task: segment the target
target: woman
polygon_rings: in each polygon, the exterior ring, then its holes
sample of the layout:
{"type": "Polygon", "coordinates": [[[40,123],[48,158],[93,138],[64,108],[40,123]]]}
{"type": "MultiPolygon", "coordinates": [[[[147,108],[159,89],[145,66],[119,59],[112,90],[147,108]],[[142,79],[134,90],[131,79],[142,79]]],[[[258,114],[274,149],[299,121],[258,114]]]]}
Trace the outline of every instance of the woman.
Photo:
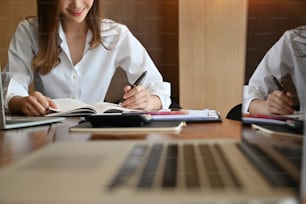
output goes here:
{"type": "Polygon", "coordinates": [[[132,84],[142,72],[147,71],[147,75],[140,85],[135,87],[128,86],[124,87],[124,102],[120,105],[127,108],[148,110],[169,108],[170,102],[170,84],[163,81],[162,77],[153,62],[144,48],[125,26],[106,19],[102,19],[99,10],[100,0],[37,0],[38,17],[25,19],[19,24],[9,46],[7,72],[23,74],[30,79],[25,82],[12,82],[7,91],[7,107],[11,113],[22,113],[26,115],[46,115],[49,107],[57,108],[51,99],[72,97],[89,104],[99,101],[103,101],[116,68],[120,67],[126,72],[128,80],[132,84]],[[35,92],[28,96],[28,87],[34,81],[35,92]]]}
{"type": "Polygon", "coordinates": [[[306,26],[302,26],[284,33],[282,37],[278,40],[266,54],[258,66],[250,79],[246,90],[244,94],[243,112],[247,112],[261,114],[293,114],[298,100],[302,112],[305,102],[305,88],[306,66],[306,26]],[[297,100],[295,100],[295,96],[294,92],[279,90],[272,78],[272,74],[274,76],[279,80],[288,76],[290,76],[297,94],[297,100]]]}

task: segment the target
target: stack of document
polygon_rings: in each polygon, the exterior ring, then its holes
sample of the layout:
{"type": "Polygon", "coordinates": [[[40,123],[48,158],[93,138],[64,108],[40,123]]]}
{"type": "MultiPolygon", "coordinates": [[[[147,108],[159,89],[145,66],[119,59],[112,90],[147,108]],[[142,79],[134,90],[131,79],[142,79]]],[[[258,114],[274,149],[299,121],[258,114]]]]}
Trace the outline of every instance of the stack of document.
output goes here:
{"type": "Polygon", "coordinates": [[[297,140],[302,140],[302,138],[304,131],[304,114],[302,113],[296,113],[298,114],[286,115],[274,115],[252,114],[244,114],[242,118],[243,123],[245,124],[249,124],[255,129],[263,133],[270,135],[284,136],[299,139],[297,140]]]}
{"type": "Polygon", "coordinates": [[[188,110],[172,111],[161,111],[160,114],[157,112],[151,114],[153,120],[164,121],[177,121],[196,122],[221,122],[221,118],[219,112],[215,110],[207,109],[200,110],[186,109],[188,110]]]}
{"type": "Polygon", "coordinates": [[[256,114],[243,114],[242,120],[244,124],[258,124],[277,125],[286,125],[287,121],[290,120],[303,120],[304,115],[302,114],[283,115],[274,115],[256,114]]]}
{"type": "Polygon", "coordinates": [[[298,128],[294,128],[284,125],[284,126],[266,125],[262,125],[252,124],[252,128],[266,134],[276,136],[282,136],[289,137],[302,142],[303,138],[303,127],[298,128]]]}

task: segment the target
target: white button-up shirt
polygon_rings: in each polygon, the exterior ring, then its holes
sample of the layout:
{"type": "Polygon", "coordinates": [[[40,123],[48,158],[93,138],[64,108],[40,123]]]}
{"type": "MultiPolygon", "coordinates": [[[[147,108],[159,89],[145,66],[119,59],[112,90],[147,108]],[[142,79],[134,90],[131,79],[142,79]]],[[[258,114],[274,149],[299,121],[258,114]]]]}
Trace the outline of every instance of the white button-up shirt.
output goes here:
{"type": "Polygon", "coordinates": [[[272,79],[271,76],[272,75],[279,79],[289,73],[292,75],[292,80],[296,88],[298,97],[300,102],[300,109],[301,111],[305,110],[305,94],[306,86],[305,88],[306,68],[306,26],[302,26],[292,30],[286,31],[283,35],[272,47],[266,54],[256,69],[249,81],[248,86],[244,88],[243,112],[247,112],[250,104],[252,100],[257,98],[266,100],[267,96],[277,88],[272,79]]]}
{"type": "Polygon", "coordinates": [[[141,84],[149,90],[152,95],[157,95],[161,100],[163,109],[168,108],[171,102],[170,97],[170,83],[164,82],[160,73],[149,56],[145,49],[141,44],[125,26],[106,19],[102,21],[102,29],[101,36],[104,43],[93,49],[88,46],[93,34],[89,31],[87,34],[86,43],[82,59],[77,64],[73,65],[70,54],[66,38],[61,25],[59,25],[59,36],[60,40],[59,44],[62,50],[59,56],[60,60],[60,64],[53,68],[51,72],[45,75],[41,75],[33,72],[31,65],[33,58],[38,52],[38,23],[37,19],[21,21],[10,43],[8,54],[8,63],[6,69],[7,72],[18,73],[27,76],[26,80],[14,80],[10,85],[7,91],[7,102],[15,95],[28,96],[28,85],[34,81],[36,90],[51,98],[75,98],[86,103],[90,104],[104,100],[112,78],[117,68],[120,67],[126,72],[129,82],[133,83],[144,70],[147,70],[147,74],[141,84]],[[111,48],[106,50],[104,46],[111,48]]]}

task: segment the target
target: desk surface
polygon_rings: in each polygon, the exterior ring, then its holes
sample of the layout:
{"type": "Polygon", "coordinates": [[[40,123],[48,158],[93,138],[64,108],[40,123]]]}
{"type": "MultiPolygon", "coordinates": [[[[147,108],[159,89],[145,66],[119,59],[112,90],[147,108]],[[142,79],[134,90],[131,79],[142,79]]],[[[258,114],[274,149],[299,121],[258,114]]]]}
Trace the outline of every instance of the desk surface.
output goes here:
{"type": "Polygon", "coordinates": [[[232,139],[239,140],[242,134],[249,137],[265,142],[269,137],[261,135],[257,132],[249,127],[243,127],[239,121],[229,120],[225,119],[220,123],[197,123],[187,124],[179,134],[167,133],[153,133],[133,135],[125,135],[121,134],[111,135],[104,134],[100,135],[94,135],[87,133],[68,132],[70,127],[78,123],[79,119],[77,118],[66,118],[65,122],[42,126],[32,127],[30,128],[16,129],[4,131],[0,131],[0,168],[13,163],[28,155],[28,154],[53,142],[74,142],[98,140],[145,140],[156,140],[160,141],[178,139],[184,140],[185,139],[232,139]]]}
{"type": "Polygon", "coordinates": [[[32,127],[28,128],[7,130],[5,131],[0,131],[0,167],[16,161],[33,151],[53,142],[60,142],[67,141],[71,142],[101,140],[128,140],[135,139],[156,140],[179,139],[223,138],[229,139],[230,138],[239,139],[240,137],[241,123],[237,121],[224,119],[222,123],[197,123],[187,124],[179,134],[167,133],[154,133],[130,135],[118,134],[113,135],[107,134],[95,134],[85,133],[69,132],[69,127],[70,127],[78,123],[79,118],[66,118],[64,122],[49,125],[32,127]]]}

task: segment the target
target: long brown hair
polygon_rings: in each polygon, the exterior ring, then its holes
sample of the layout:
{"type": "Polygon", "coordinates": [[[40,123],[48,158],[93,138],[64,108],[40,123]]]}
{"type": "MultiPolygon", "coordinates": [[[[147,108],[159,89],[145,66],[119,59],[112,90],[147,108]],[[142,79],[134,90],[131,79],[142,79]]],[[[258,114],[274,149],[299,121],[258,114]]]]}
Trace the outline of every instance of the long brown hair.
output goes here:
{"type": "MultiPolygon", "coordinates": [[[[62,49],[59,46],[59,41],[58,28],[60,20],[60,16],[58,6],[58,2],[61,0],[37,0],[38,29],[39,37],[39,50],[37,54],[34,58],[32,62],[32,66],[34,70],[39,73],[44,75],[50,72],[52,68],[60,63],[59,55],[62,49]]],[[[102,18],[100,9],[99,0],[94,0],[93,5],[88,14],[86,18],[87,25],[92,32],[93,36],[90,43],[90,47],[93,48],[97,47],[102,42],[101,35],[101,18],[102,18]]]]}

